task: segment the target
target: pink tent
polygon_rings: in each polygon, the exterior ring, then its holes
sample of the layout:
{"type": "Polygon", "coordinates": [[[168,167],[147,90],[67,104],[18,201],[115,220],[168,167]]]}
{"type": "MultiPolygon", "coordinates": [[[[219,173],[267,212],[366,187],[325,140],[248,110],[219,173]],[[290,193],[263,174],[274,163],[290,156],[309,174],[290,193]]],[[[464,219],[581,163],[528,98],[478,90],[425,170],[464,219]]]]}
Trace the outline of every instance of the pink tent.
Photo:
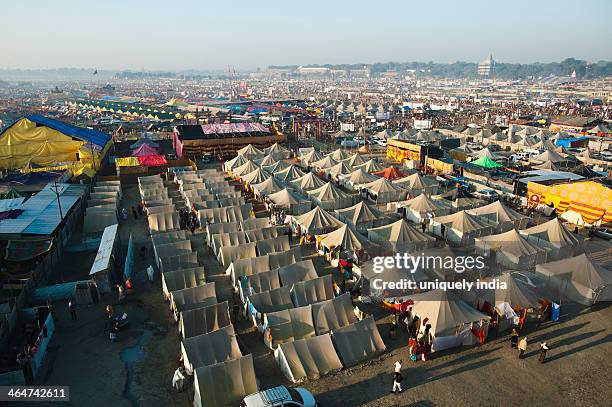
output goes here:
{"type": "Polygon", "coordinates": [[[132,151],[132,156],[141,157],[155,155],[159,154],[158,153],[156,149],[146,144],[142,144],[141,146],[136,149],[132,151]]]}
{"type": "Polygon", "coordinates": [[[143,156],[138,158],[139,163],[144,166],[153,166],[166,165],[167,161],[164,155],[150,155],[148,156],[143,156]]]}

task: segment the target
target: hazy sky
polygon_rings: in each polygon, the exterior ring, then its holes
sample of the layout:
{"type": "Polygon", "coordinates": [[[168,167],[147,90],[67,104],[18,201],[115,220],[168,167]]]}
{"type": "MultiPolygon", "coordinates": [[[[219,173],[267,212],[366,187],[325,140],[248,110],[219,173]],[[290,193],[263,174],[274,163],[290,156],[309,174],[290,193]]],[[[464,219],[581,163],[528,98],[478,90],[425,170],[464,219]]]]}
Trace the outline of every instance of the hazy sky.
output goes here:
{"type": "Polygon", "coordinates": [[[446,62],[483,60],[491,51],[496,60],[506,62],[558,61],[568,57],[590,60],[612,60],[612,0],[508,0],[437,0],[370,1],[320,0],[297,1],[287,0],[146,0],[52,0],[3,0],[0,5],[0,68],[96,67],[100,69],[126,69],[139,70],[226,69],[229,64],[240,70],[276,64],[344,63],[400,61],[425,61],[446,62]]]}

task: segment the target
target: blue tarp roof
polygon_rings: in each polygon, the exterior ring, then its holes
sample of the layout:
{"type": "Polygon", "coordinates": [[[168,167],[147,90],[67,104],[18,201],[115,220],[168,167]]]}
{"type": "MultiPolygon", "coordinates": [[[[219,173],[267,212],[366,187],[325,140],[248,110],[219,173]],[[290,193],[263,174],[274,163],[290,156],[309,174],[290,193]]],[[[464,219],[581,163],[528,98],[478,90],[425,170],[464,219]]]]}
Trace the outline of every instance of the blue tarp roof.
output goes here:
{"type": "Polygon", "coordinates": [[[94,130],[76,126],[60,121],[35,114],[26,116],[27,119],[40,125],[48,127],[74,138],[91,143],[102,148],[108,143],[111,138],[110,136],[101,132],[94,130]]]}
{"type": "Polygon", "coordinates": [[[566,148],[571,147],[571,144],[575,142],[585,140],[589,138],[585,136],[581,137],[571,138],[557,140],[555,143],[557,146],[561,146],[566,148]]]}

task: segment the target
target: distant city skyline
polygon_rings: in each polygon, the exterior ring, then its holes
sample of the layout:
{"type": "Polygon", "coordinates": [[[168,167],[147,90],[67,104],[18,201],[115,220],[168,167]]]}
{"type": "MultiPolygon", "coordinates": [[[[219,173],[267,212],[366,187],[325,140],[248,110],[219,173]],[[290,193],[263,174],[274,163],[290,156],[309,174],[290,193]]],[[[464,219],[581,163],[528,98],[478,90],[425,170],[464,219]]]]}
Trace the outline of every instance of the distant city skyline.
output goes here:
{"type": "Polygon", "coordinates": [[[36,0],[22,0],[2,5],[2,27],[0,31],[0,69],[48,69],[68,67],[144,71],[226,70],[229,65],[240,71],[253,70],[271,65],[344,64],[386,62],[428,62],[449,63],[460,61],[479,63],[491,54],[496,61],[509,63],[558,62],[569,57],[594,62],[612,59],[612,2],[604,0],[568,1],[515,1],[505,7],[489,1],[478,0],[463,2],[442,0],[432,3],[397,1],[382,2],[313,0],[295,5],[285,1],[252,2],[233,0],[214,3],[182,0],[172,3],[156,0],[131,2],[112,0],[103,2],[68,0],[59,1],[46,5],[36,0]]]}

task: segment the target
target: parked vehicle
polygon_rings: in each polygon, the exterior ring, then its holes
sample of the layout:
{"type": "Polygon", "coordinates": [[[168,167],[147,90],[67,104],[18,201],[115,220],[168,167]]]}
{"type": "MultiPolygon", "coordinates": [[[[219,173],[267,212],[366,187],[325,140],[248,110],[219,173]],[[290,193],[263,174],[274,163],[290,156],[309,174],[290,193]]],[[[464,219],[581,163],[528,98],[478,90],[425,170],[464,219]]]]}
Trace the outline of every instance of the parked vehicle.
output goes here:
{"type": "Polygon", "coordinates": [[[498,198],[499,194],[495,191],[491,189],[487,189],[475,192],[475,195],[481,198],[488,200],[493,200],[498,198]]]}
{"type": "Polygon", "coordinates": [[[270,407],[275,406],[310,407],[316,407],[317,405],[315,398],[309,391],[301,387],[295,388],[284,386],[279,386],[273,388],[255,393],[245,397],[241,403],[241,407],[270,407]]]}
{"type": "Polygon", "coordinates": [[[612,240],[612,228],[598,228],[594,230],[594,235],[603,239],[608,240],[612,240]]]}

